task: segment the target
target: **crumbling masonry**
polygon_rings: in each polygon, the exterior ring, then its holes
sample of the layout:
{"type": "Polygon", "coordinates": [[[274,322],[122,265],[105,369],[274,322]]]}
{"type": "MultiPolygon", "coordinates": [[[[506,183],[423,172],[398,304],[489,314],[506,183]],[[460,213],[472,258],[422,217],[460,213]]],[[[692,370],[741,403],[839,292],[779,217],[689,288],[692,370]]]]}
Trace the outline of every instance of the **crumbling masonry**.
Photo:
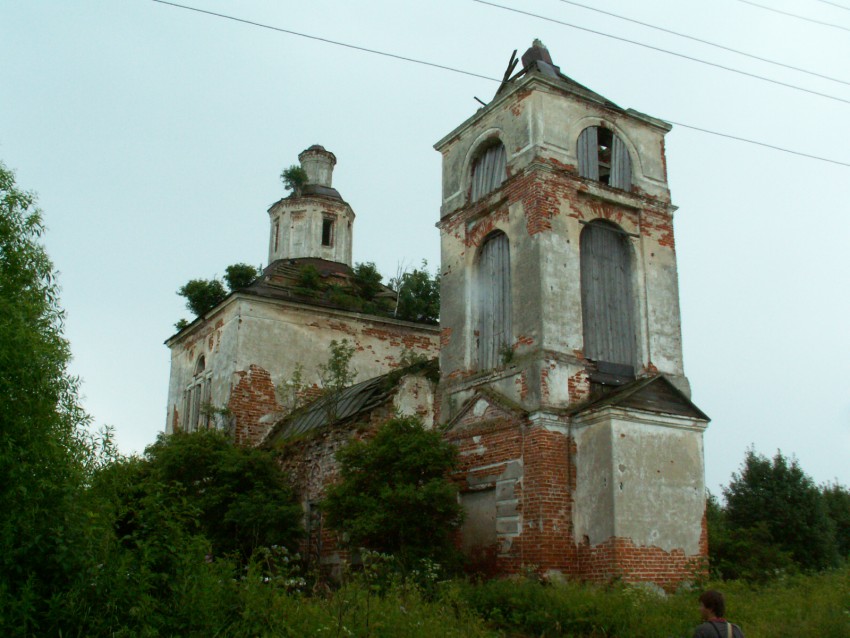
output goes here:
{"type": "MultiPolygon", "coordinates": [[[[423,415],[459,448],[461,464],[456,474],[466,515],[460,542],[477,570],[506,575],[531,567],[542,573],[602,581],[614,578],[673,586],[703,569],[706,553],[703,434],[709,420],[690,400],[690,388],[683,369],[673,212],[667,181],[664,139],[670,124],[617,105],[562,74],[543,45],[536,41],[490,102],[435,145],[444,160],[440,218],[442,298],[440,329],[328,307],[286,293],[286,269],[311,258],[330,276],[344,277],[350,270],[352,212],[329,183],[335,157],[318,146],[301,155],[311,186],[271,207],[270,262],[262,280],[171,338],[172,364],[168,429],[200,426],[196,402],[228,404],[237,441],[257,444],[275,424],[277,441],[293,428],[274,389],[301,360],[309,375],[326,356],[330,339],[345,337],[355,342],[362,380],[398,368],[403,347],[439,359],[439,384],[405,381],[372,405],[365,399],[342,423],[312,422],[315,437],[290,459],[312,521],[325,484],[335,476],[334,450],[349,436],[367,436],[387,408],[423,415]],[[431,405],[409,398],[411,387],[431,405]]],[[[330,530],[321,530],[327,550],[316,555],[327,563],[340,558],[330,530]]],[[[355,403],[372,391],[364,385],[351,394],[355,403]]]]}

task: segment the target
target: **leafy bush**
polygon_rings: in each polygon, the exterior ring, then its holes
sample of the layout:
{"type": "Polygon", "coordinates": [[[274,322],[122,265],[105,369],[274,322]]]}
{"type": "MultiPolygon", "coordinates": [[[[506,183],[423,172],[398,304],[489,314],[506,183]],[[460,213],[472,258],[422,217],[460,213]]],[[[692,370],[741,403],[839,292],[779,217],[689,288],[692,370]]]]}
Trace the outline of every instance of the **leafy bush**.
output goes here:
{"type": "Polygon", "coordinates": [[[13,173],[0,162],[0,441],[0,628],[5,636],[44,634],[48,630],[46,626],[51,597],[61,597],[68,582],[84,567],[87,559],[86,547],[91,540],[86,513],[78,497],[97,463],[97,450],[87,432],[89,418],[79,405],[77,380],[69,375],[70,346],[63,336],[63,312],[59,305],[54,267],[40,241],[45,229],[33,195],[17,188],[13,173]]]}
{"type": "Polygon", "coordinates": [[[732,480],[724,492],[727,501],[726,516],[730,531],[751,530],[749,536],[755,544],[746,542],[745,553],[755,550],[757,545],[776,544],[777,556],[787,552],[802,569],[822,569],[837,565],[838,556],[833,523],[828,514],[823,496],[810,477],[804,473],[795,460],[788,461],[779,451],[771,460],[748,449],[741,471],[732,475],[732,480]]]}
{"type": "Polygon", "coordinates": [[[398,296],[395,316],[399,319],[437,324],[439,320],[440,306],[440,277],[437,272],[432,276],[427,269],[427,261],[423,260],[421,269],[403,273],[399,278],[394,278],[390,284],[396,289],[398,296]]]}
{"type": "Polygon", "coordinates": [[[243,263],[238,263],[228,266],[225,270],[224,278],[230,291],[233,292],[246,287],[252,283],[261,273],[259,269],[253,266],[243,263]]]}
{"type": "Polygon", "coordinates": [[[837,548],[841,557],[846,560],[850,560],[850,489],[836,483],[823,486],[822,491],[828,516],[833,520],[837,548]]]}
{"type": "Polygon", "coordinates": [[[353,273],[355,286],[358,290],[359,296],[368,301],[372,301],[382,289],[381,283],[383,278],[374,263],[368,262],[356,264],[353,273]]]}
{"type": "Polygon", "coordinates": [[[188,282],[177,291],[177,294],[186,298],[186,306],[191,312],[197,316],[201,316],[210,311],[227,297],[227,293],[222,283],[217,279],[206,280],[202,279],[193,279],[188,282]]]}
{"type": "Polygon", "coordinates": [[[301,508],[296,502],[286,477],[269,452],[259,449],[234,446],[221,432],[211,430],[192,433],[175,433],[168,436],[160,435],[156,443],[146,449],[145,460],[140,462],[135,480],[118,496],[127,513],[119,522],[125,533],[149,527],[137,519],[146,512],[146,503],[153,502],[162,505],[176,500],[192,508],[193,515],[187,518],[185,524],[188,532],[201,535],[208,540],[214,555],[237,554],[244,563],[258,547],[276,545],[294,548],[301,534],[301,508]]]}
{"type": "Polygon", "coordinates": [[[451,535],[461,522],[462,511],[457,501],[457,488],[447,477],[456,462],[456,448],[442,438],[439,432],[425,429],[419,420],[409,417],[396,417],[382,426],[371,440],[350,442],[338,452],[340,482],[328,488],[323,506],[329,526],[348,535],[350,546],[393,554],[408,568],[418,560],[426,558],[446,563],[453,561],[456,555],[451,535]]]}
{"type": "Polygon", "coordinates": [[[311,291],[317,291],[321,289],[321,275],[316,267],[311,264],[305,264],[300,267],[297,285],[301,288],[311,291]]]}
{"type": "Polygon", "coordinates": [[[296,195],[300,195],[301,189],[308,182],[308,176],[305,170],[301,167],[297,165],[291,165],[291,166],[283,170],[280,177],[286,189],[292,191],[296,195]]]}

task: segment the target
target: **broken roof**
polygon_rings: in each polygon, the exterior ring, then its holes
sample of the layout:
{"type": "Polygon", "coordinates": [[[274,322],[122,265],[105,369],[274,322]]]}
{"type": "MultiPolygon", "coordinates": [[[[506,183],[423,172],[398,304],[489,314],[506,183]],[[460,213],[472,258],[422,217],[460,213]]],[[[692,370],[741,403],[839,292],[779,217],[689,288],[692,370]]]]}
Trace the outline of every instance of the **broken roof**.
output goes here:
{"type": "Polygon", "coordinates": [[[340,424],[354,420],[389,401],[394,394],[403,378],[409,375],[419,373],[426,376],[436,374],[438,369],[437,359],[416,363],[373,378],[321,397],[281,419],[272,428],[265,439],[265,443],[269,444],[301,435],[328,425],[340,424]]]}
{"type": "Polygon", "coordinates": [[[497,96],[502,93],[519,79],[524,76],[536,73],[557,81],[573,92],[603,103],[607,106],[625,112],[621,107],[562,73],[559,66],[555,65],[547,48],[539,39],[535,39],[531,47],[523,54],[521,59],[523,66],[517,73],[511,75],[518,62],[515,57],[515,52],[511,59],[503,81],[496,93],[497,96]]]}

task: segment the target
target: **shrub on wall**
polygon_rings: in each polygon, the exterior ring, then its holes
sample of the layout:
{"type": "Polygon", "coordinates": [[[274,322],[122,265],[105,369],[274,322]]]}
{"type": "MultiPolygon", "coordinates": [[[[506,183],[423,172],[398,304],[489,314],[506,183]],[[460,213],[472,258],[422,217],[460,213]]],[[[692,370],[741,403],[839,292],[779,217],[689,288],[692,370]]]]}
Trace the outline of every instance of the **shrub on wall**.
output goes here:
{"type": "Polygon", "coordinates": [[[328,489],[323,505],[329,526],[345,534],[351,547],[393,554],[407,567],[422,558],[446,562],[457,558],[451,536],[462,520],[462,510],[457,501],[457,489],[447,476],[456,463],[457,449],[442,438],[439,432],[425,429],[418,419],[410,417],[398,417],[386,422],[369,441],[352,441],[337,453],[340,469],[340,481],[328,489]]]}

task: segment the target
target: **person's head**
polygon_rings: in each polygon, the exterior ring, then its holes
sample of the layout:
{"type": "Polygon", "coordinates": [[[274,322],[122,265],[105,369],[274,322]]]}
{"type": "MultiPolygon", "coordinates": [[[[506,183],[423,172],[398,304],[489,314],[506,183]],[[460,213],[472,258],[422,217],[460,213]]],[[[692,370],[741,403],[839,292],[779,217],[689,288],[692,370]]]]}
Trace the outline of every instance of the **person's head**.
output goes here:
{"type": "Polygon", "coordinates": [[[720,618],[725,615],[725,601],[723,595],[719,592],[715,590],[707,590],[700,595],[699,600],[701,604],[701,613],[704,619],[707,620],[715,617],[720,618]]]}

